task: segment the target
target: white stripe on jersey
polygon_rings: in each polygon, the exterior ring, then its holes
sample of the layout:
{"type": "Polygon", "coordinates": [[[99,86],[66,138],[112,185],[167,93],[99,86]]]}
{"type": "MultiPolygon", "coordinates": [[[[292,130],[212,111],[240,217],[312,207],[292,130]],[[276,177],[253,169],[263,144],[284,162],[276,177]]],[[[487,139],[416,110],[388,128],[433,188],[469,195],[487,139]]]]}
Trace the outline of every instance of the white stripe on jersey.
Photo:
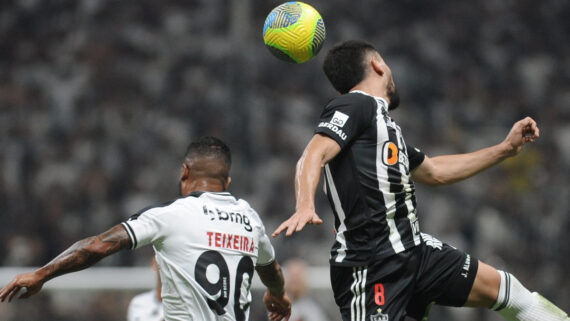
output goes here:
{"type": "Polygon", "coordinates": [[[351,317],[351,321],[365,321],[366,314],[365,297],[366,292],[365,291],[367,268],[357,267],[353,267],[353,275],[354,281],[352,284],[350,289],[353,295],[351,302],[350,311],[351,317]]]}
{"type": "Polygon", "coordinates": [[[330,171],[328,163],[325,167],[325,177],[326,183],[330,189],[331,194],[330,196],[333,201],[334,208],[338,216],[340,223],[339,227],[337,231],[336,240],[342,245],[337,251],[337,255],[334,262],[342,262],[346,256],[346,251],[347,247],[345,238],[344,233],[347,229],[345,223],[346,216],[343,210],[341,205],[339,196],[330,171]]]}
{"type": "MultiPolygon", "coordinates": [[[[377,105],[377,141],[376,164],[377,179],[379,183],[379,191],[390,191],[390,184],[388,180],[388,172],[383,164],[382,157],[382,146],[381,142],[389,141],[389,136],[386,122],[384,121],[384,117],[382,111],[382,105],[376,101],[377,105]]],[[[382,193],[386,210],[386,217],[390,232],[389,239],[396,254],[405,251],[405,248],[401,240],[401,235],[400,235],[394,220],[395,212],[395,193],[382,193]]]]}
{"type": "Polygon", "coordinates": [[[361,302],[360,302],[362,314],[361,321],[365,321],[366,313],[366,293],[365,289],[366,283],[367,273],[367,269],[365,266],[362,273],[363,273],[360,292],[361,290],[361,302]]]}
{"type": "MultiPolygon", "coordinates": [[[[406,190],[407,198],[405,202],[407,208],[408,216],[409,221],[414,240],[414,244],[418,245],[422,243],[419,235],[416,230],[419,227],[413,226],[418,224],[416,215],[415,214],[415,208],[412,201],[413,193],[408,193],[406,190]]],[[[396,130],[398,138],[402,145],[402,148],[407,149],[407,147],[404,141],[402,132],[400,127],[396,125],[396,130]]],[[[401,175],[402,185],[406,186],[411,184],[409,175],[401,175]]],[[[409,168],[409,160],[407,165],[400,163],[399,165],[401,173],[406,173],[409,168]]]]}

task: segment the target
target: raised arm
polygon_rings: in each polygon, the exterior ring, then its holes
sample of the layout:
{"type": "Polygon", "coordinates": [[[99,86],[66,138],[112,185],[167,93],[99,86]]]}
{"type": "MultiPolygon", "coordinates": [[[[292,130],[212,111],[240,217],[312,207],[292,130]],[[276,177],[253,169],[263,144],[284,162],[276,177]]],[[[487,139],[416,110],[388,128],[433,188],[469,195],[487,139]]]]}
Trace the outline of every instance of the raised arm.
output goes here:
{"type": "Polygon", "coordinates": [[[275,260],[272,264],[261,266],[257,266],[256,270],[262,282],[267,288],[267,290],[264,296],[263,301],[269,313],[269,319],[272,321],[278,321],[283,319],[288,320],[291,313],[291,303],[285,292],[284,285],[284,279],[280,265],[275,260]]]}
{"type": "Polygon", "coordinates": [[[446,155],[429,158],[426,156],[421,165],[412,172],[412,179],[417,182],[429,185],[442,185],[451,184],[468,178],[500,162],[509,157],[517,155],[525,144],[529,142],[534,142],[539,136],[539,129],[535,121],[531,117],[527,117],[515,123],[504,141],[496,145],[479,150],[471,153],[451,155],[446,155]]]}
{"type": "Polygon", "coordinates": [[[337,155],[342,150],[336,141],[324,135],[316,133],[308,144],[303,153],[296,166],[295,183],[296,211],[289,219],[285,221],[273,232],[272,236],[275,237],[286,230],[286,236],[291,236],[294,231],[298,232],[302,230],[306,224],[321,224],[322,220],[318,216],[315,211],[315,195],[317,186],[320,178],[322,167],[337,155]]]}
{"type": "Polygon", "coordinates": [[[119,224],[101,234],[78,241],[47,264],[33,272],[18,275],[6,286],[0,292],[0,301],[4,302],[6,299],[10,302],[18,292],[22,289],[26,291],[18,298],[26,298],[35,294],[40,291],[44,283],[55,277],[72,272],[82,270],[94,264],[103,258],[116,252],[123,249],[127,249],[131,247],[131,241],[126,231],[123,226],[119,224]]]}

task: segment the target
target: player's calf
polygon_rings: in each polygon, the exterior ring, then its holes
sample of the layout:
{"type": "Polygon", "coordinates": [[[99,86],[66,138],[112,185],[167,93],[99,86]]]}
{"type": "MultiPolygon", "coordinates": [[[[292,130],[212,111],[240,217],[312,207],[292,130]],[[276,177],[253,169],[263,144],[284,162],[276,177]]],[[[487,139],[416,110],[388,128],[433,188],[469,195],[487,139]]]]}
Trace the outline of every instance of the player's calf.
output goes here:
{"type": "Polygon", "coordinates": [[[570,319],[566,313],[536,292],[531,292],[527,289],[511,274],[503,271],[499,271],[501,278],[499,293],[496,303],[491,308],[499,313],[505,319],[509,321],[570,321],[570,319]]]}

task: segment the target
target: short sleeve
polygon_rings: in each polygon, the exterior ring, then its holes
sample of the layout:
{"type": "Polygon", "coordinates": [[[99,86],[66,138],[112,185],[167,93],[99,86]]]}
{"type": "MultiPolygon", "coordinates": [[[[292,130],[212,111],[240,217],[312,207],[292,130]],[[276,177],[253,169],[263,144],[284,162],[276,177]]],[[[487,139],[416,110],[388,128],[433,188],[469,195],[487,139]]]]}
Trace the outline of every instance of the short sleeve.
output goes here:
{"type": "Polygon", "coordinates": [[[259,242],[258,257],[256,265],[261,266],[271,264],[275,259],[275,252],[269,238],[266,234],[264,228],[262,228],[260,237],[259,242]]]}
{"type": "Polygon", "coordinates": [[[406,149],[407,149],[410,171],[412,171],[422,164],[425,158],[425,154],[418,149],[418,148],[408,145],[407,144],[406,149]]]}
{"type": "Polygon", "coordinates": [[[315,129],[315,133],[323,134],[335,140],[340,146],[343,149],[366,129],[370,126],[375,114],[375,103],[373,98],[357,94],[348,94],[332,100],[325,108],[321,114],[319,123],[315,129]]]}
{"type": "Polygon", "coordinates": [[[132,241],[132,249],[134,249],[150,244],[160,237],[164,232],[164,225],[160,218],[160,212],[156,207],[145,211],[140,214],[135,215],[125,222],[122,223],[132,241]]]}

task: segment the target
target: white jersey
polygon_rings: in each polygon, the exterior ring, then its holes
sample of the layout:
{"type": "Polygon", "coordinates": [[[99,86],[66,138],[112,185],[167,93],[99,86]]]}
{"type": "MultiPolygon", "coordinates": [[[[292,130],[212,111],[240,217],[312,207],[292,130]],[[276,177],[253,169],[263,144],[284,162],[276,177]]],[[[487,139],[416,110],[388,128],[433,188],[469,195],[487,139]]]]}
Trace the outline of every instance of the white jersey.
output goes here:
{"type": "Polygon", "coordinates": [[[267,236],[262,222],[258,215],[245,200],[237,199],[228,193],[194,192],[189,196],[181,198],[166,206],[149,209],[123,223],[131,239],[134,249],[151,243],[155,251],[162,282],[162,297],[165,319],[169,321],[216,321],[243,321],[248,320],[251,297],[250,288],[255,266],[271,264],[275,259],[274,250],[267,236]]]}
{"type": "Polygon", "coordinates": [[[127,315],[127,321],[164,321],[163,309],[162,304],[157,298],[157,293],[153,290],[151,291],[145,292],[137,295],[132,299],[129,305],[127,315]]]}

